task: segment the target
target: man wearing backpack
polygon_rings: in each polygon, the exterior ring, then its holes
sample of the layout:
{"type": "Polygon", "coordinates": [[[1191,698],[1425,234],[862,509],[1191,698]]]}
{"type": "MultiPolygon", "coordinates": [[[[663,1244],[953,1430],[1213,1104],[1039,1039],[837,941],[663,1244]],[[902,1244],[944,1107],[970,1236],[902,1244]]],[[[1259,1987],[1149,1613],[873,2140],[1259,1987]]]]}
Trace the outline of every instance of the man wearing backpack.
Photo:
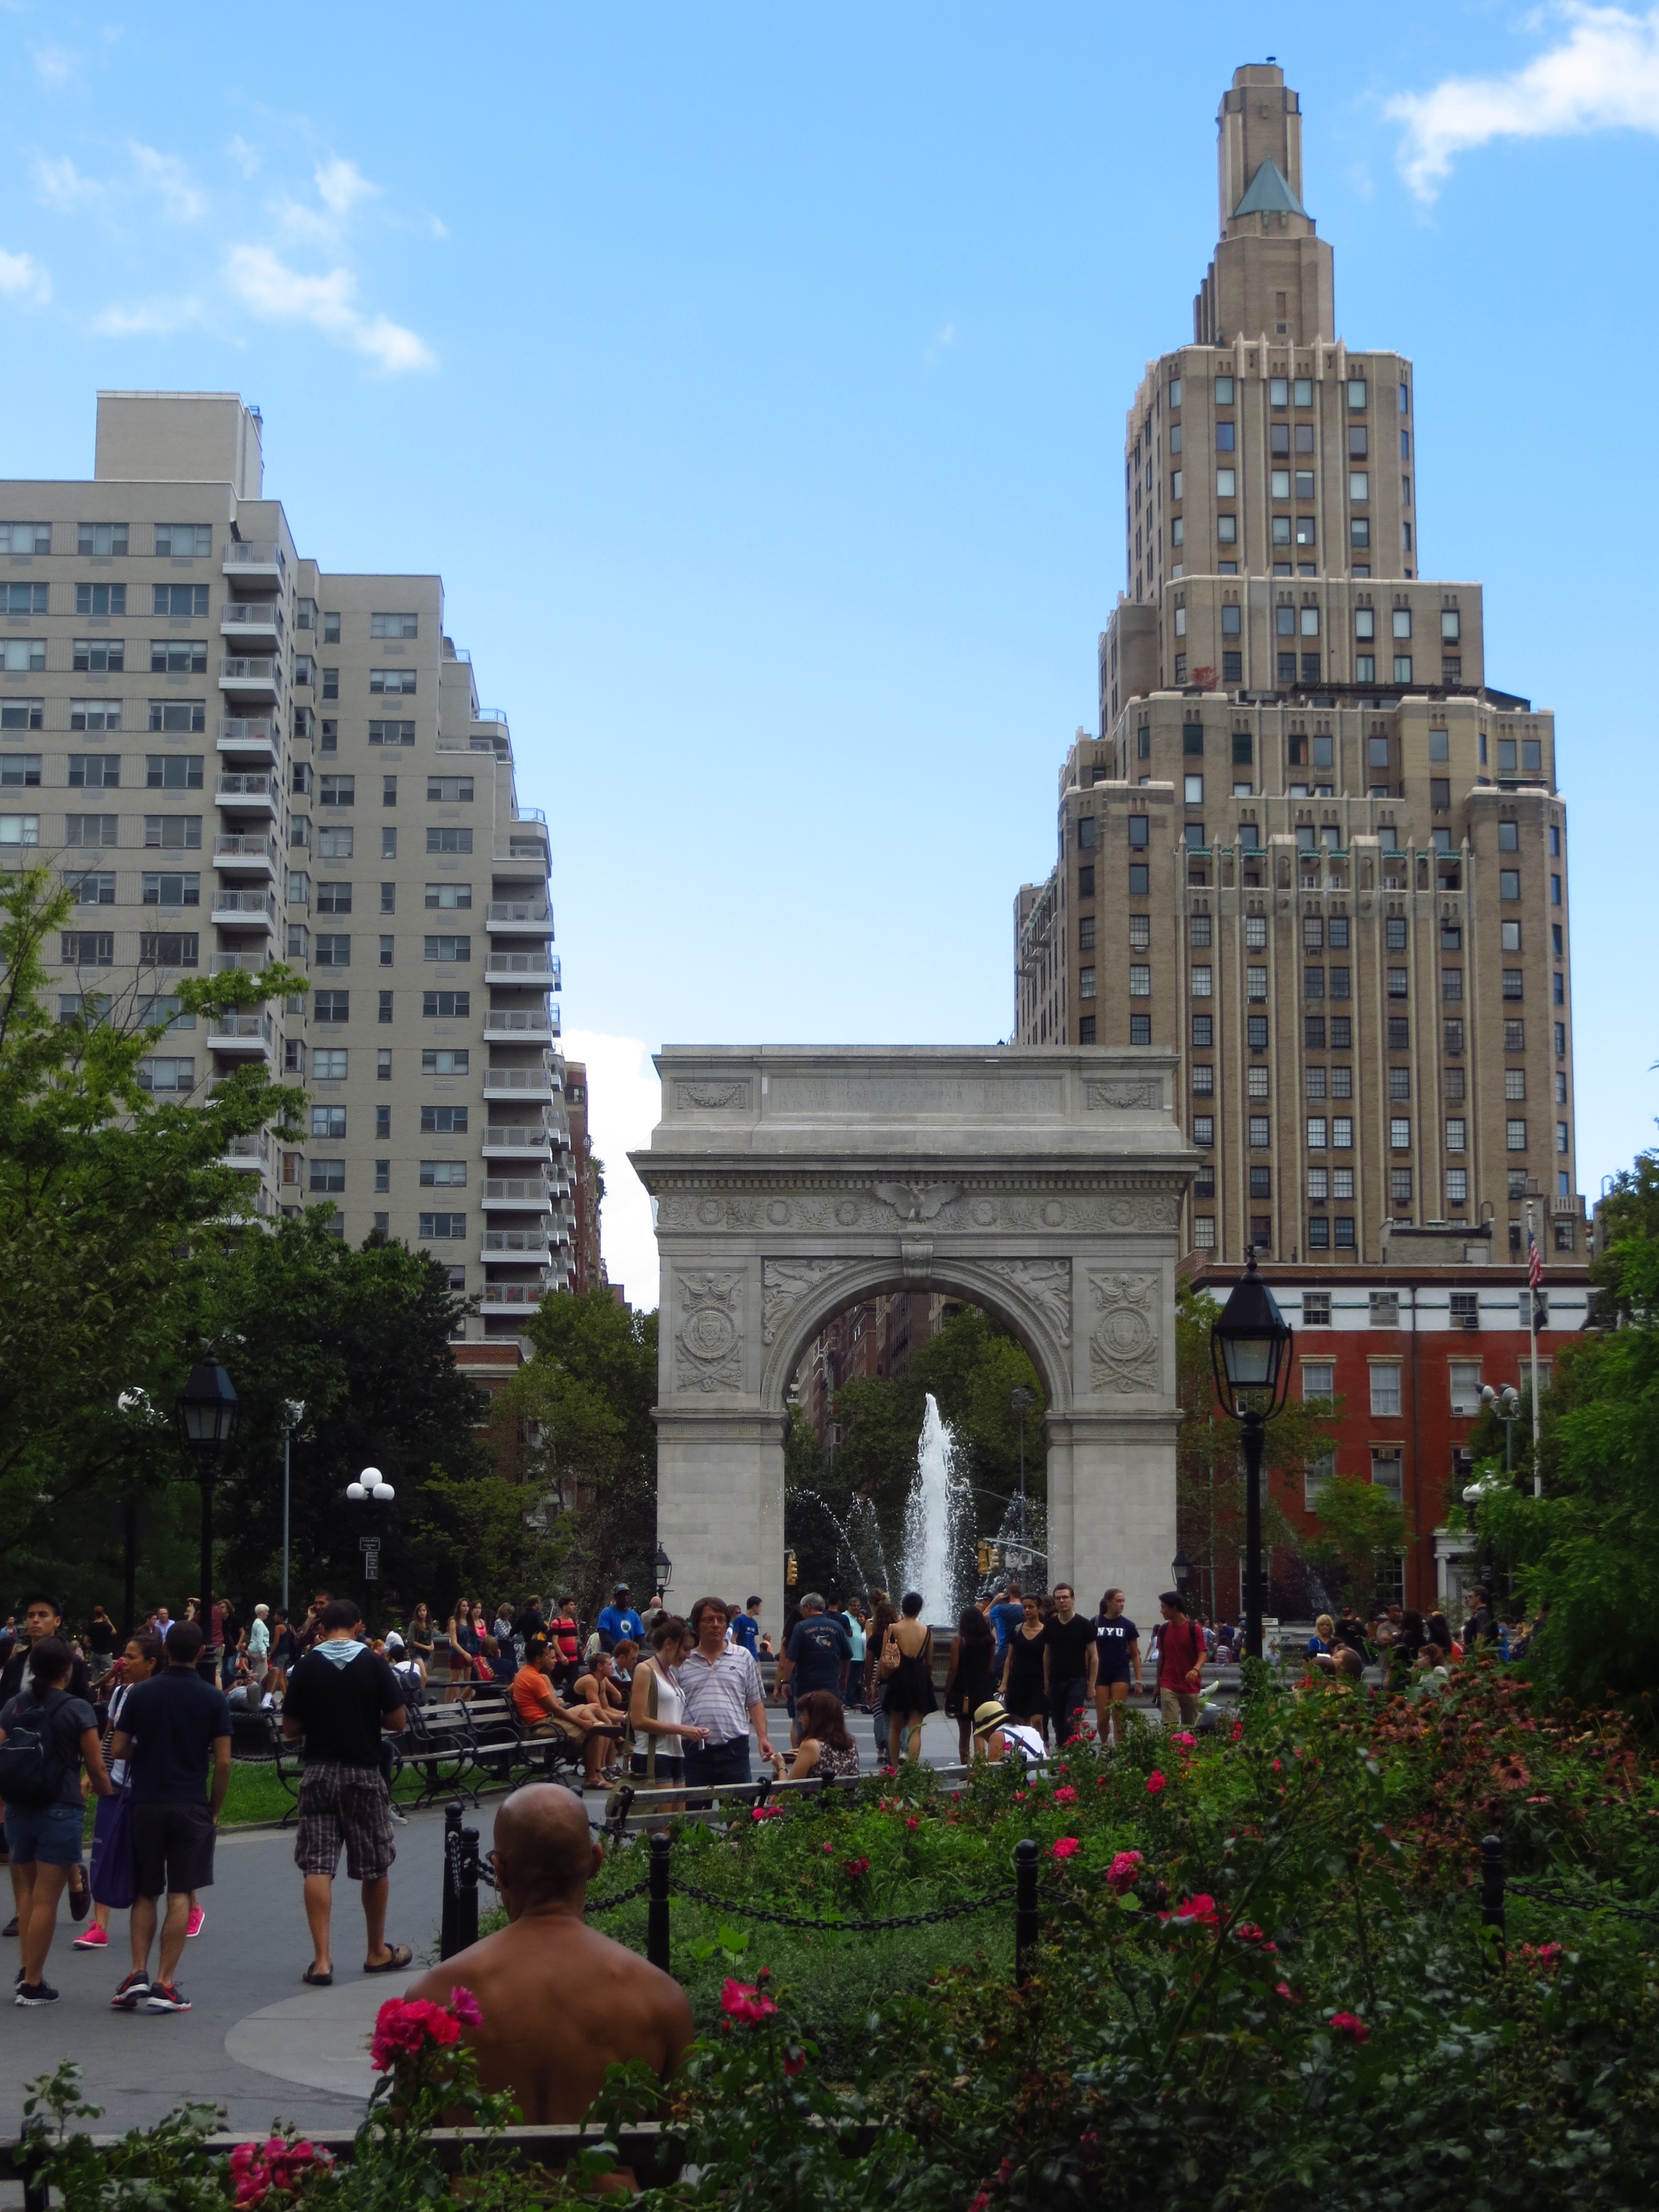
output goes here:
{"type": "Polygon", "coordinates": [[[100,1796],[114,1791],[100,1751],[95,1715],[88,1702],[70,1693],[76,1655],[60,1638],[47,1636],[33,1642],[28,1655],[29,1686],[0,1709],[0,1796],[5,1802],[5,1833],[16,1895],[22,1958],[13,2002],[21,2008],[55,2003],[59,1993],[46,1982],[44,1970],[56,1923],[58,1905],[72,1867],[80,1866],[84,1814],[79,1769],[82,1760],[100,1796]]]}
{"type": "Polygon", "coordinates": [[[232,1725],[226,1696],[196,1671],[204,1638],[199,1621],[175,1625],[166,1642],[166,1669],[131,1690],[110,1742],[112,1757],[130,1761],[132,1781],[132,1827],[137,1895],[130,1915],[131,1969],[112,2001],[116,2010],[178,2013],[191,2009],[173,1979],[189,1930],[194,1893],[212,1884],[217,1820],[229,1784],[232,1725]],[[148,1958],[156,1934],[159,1901],[165,1889],[167,1906],[161,1927],[158,1976],[151,1981],[148,1958]]]}
{"type": "MultiPolygon", "coordinates": [[[[33,1645],[49,1637],[63,1639],[67,1648],[73,1650],[64,1635],[63,1609],[56,1598],[38,1593],[27,1600],[21,1632],[15,1638],[0,1668],[0,1707],[25,1691],[28,1654],[33,1645]]],[[[88,1705],[93,1699],[85,1660],[76,1651],[69,1692],[88,1705]]],[[[15,1913],[0,1935],[19,1936],[22,1901],[21,1886],[13,1879],[15,1913]]],[[[83,1917],[90,1901],[83,1875],[78,1885],[71,1886],[72,1907],[77,1917],[83,1917]]]]}

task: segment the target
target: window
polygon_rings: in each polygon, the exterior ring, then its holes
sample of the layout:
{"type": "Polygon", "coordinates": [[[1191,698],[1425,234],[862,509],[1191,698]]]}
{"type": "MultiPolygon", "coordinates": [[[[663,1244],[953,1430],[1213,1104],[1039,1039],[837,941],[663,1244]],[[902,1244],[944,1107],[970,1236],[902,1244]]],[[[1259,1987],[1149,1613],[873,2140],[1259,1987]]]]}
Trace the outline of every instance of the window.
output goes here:
{"type": "Polygon", "coordinates": [[[465,1075],[470,1071],[470,1051],[466,1048],[428,1048],[422,1051],[422,1073],[428,1075],[465,1075]]]}
{"type": "MultiPolygon", "coordinates": [[[[380,857],[384,860],[395,860],[398,855],[398,832],[396,827],[383,827],[380,835],[380,857]]],[[[428,832],[428,851],[434,850],[428,832]]],[[[471,850],[470,842],[464,849],[471,850]]],[[[471,832],[467,836],[470,842],[471,832]]]]}
{"type": "Polygon", "coordinates": [[[1216,1239],[1214,1218],[1211,1216],[1200,1216],[1195,1218],[1194,1224],[1194,1245],[1195,1249],[1206,1250],[1214,1249],[1216,1239]]]}
{"type": "Polygon", "coordinates": [[[395,775],[386,775],[382,776],[382,794],[383,805],[389,807],[396,805],[398,801],[398,780],[395,775]]]}
{"type": "Polygon", "coordinates": [[[196,872],[146,872],[142,875],[142,904],[148,906],[175,907],[200,905],[200,875],[196,872]]]}
{"type": "Polygon", "coordinates": [[[113,933],[100,931],[76,931],[60,933],[60,961],[62,964],[90,967],[107,967],[113,964],[113,933]]]}
{"type": "Polygon", "coordinates": [[[1347,383],[1347,398],[1349,409],[1352,411],[1364,411],[1367,405],[1367,383],[1364,378],[1351,378],[1347,383]]]}
{"type": "Polygon", "coordinates": [[[1307,1194],[1310,1200],[1322,1203],[1328,1198],[1329,1170],[1323,1166],[1310,1166],[1307,1170],[1307,1194]]]}
{"type": "Polygon", "coordinates": [[[1207,1014],[1194,1014],[1192,1018],[1192,1044],[1196,1048],[1212,1048],[1213,1045],[1213,1016],[1207,1014]]]}
{"type": "Polygon", "coordinates": [[[422,1133],[445,1135],[466,1134],[468,1127],[468,1109],[465,1106],[447,1106],[424,1105],[420,1109],[420,1127],[422,1133]]]}
{"type": "Polygon", "coordinates": [[[1504,1095],[1506,1102],[1524,1102],[1526,1096],[1526,1078],[1524,1069],[1505,1069],[1504,1082],[1504,1095]]]}
{"type": "Polygon", "coordinates": [[[467,1164],[463,1161],[438,1161],[422,1160],[419,1167],[419,1184],[422,1188],[465,1188],[467,1181],[467,1164]]]}
{"type": "Polygon", "coordinates": [[[1411,639],[1413,634],[1413,615],[1410,607],[1395,607],[1392,614],[1392,635],[1395,640],[1411,639]]]}
{"type": "MultiPolygon", "coordinates": [[[[1080,849],[1089,849],[1094,846],[1096,836],[1096,822],[1092,814],[1079,817],[1076,825],[1077,843],[1080,849]]],[[[429,787],[428,798],[432,794],[429,787]]]]}
{"type": "Polygon", "coordinates": [[[1449,1168],[1446,1174],[1446,1194],[1449,1204],[1461,1206],[1468,1203],[1468,1170],[1462,1168],[1449,1168]]]}
{"type": "Polygon", "coordinates": [[[1221,633],[1224,637],[1238,638],[1242,633],[1242,610],[1237,604],[1223,605],[1221,611],[1221,633]]]}
{"type": "Polygon", "coordinates": [[[170,816],[151,815],[144,817],[144,843],[146,848],[165,849],[196,849],[201,847],[202,817],[198,816],[170,816]]]}
{"type": "Polygon", "coordinates": [[[1558,1155],[1566,1156],[1571,1151],[1569,1123],[1559,1121],[1556,1125],[1556,1142],[1555,1148],[1558,1155]]]}
{"type": "Polygon", "coordinates": [[[124,523],[82,523],[77,526],[77,555],[103,558],[126,555],[128,549],[128,526],[124,523]]]}
{"type": "Polygon", "coordinates": [[[199,936],[196,933],[141,932],[140,936],[140,963],[163,967],[197,968],[199,957],[199,936]]]}
{"type": "Polygon", "coordinates": [[[1304,969],[1304,998],[1310,1001],[1323,1000],[1325,994],[1325,970],[1322,965],[1306,965],[1304,969]]]}
{"type": "Polygon", "coordinates": [[[318,831],[316,849],[319,858],[337,860],[353,858],[356,832],[349,827],[323,827],[318,831]]]}
{"type": "Polygon", "coordinates": [[[155,1094],[186,1094],[194,1089],[194,1060],[187,1058],[153,1058],[140,1062],[137,1072],[140,1088],[155,1094]]]}
{"type": "MultiPolygon", "coordinates": [[[[1151,1016],[1146,1013],[1131,1013],[1129,1042],[1133,1045],[1151,1045],[1151,1016]]],[[[1091,1043],[1096,1042],[1094,1016],[1082,1018],[1079,1023],[1079,1043],[1091,1043]]]]}
{"type": "Polygon", "coordinates": [[[1448,1152],[1462,1152],[1467,1149],[1467,1117],[1452,1117],[1448,1119],[1445,1127],[1445,1146],[1448,1152]]]}
{"type": "Polygon", "coordinates": [[[115,902],[115,877],[112,872],[70,872],[65,873],[64,883],[74,894],[77,905],[113,905],[115,902]]]}
{"type": "Polygon", "coordinates": [[[317,884],[317,908],[319,913],[349,915],[352,911],[352,885],[348,882],[322,881],[317,884]]]}
{"type": "Polygon", "coordinates": [[[413,696],[416,690],[416,671],[412,668],[372,668],[370,672],[370,693],[375,696],[413,696]]]}
{"type": "Polygon", "coordinates": [[[347,1109],[343,1105],[313,1105],[311,1109],[310,1133],[313,1139],[343,1139],[347,1133],[347,1109]]]}
{"type": "Polygon", "coordinates": [[[450,1019],[470,1018],[470,993],[466,991],[427,991],[422,994],[422,1017],[428,1018],[450,1019]]]}
{"type": "MultiPolygon", "coordinates": [[[[1146,951],[1150,944],[1150,915],[1141,914],[1130,915],[1128,919],[1128,943],[1131,950],[1146,951]]],[[[1080,918],[1079,927],[1079,951],[1095,950],[1095,917],[1090,915],[1080,918]]]]}
{"type": "MultiPolygon", "coordinates": [[[[393,1018],[393,993],[389,989],[382,989],[378,994],[378,1022],[383,1024],[390,1024],[393,1018]]],[[[391,942],[384,939],[382,944],[383,948],[391,942]]],[[[383,958],[382,964],[390,964],[383,958]]]]}
{"type": "Polygon", "coordinates": [[[1389,1196],[1391,1205],[1396,1207],[1409,1207],[1412,1199],[1412,1170],[1408,1168],[1392,1168],[1389,1172],[1389,1196]]]}
{"type": "Polygon", "coordinates": [[[349,1020],[349,993],[344,990],[319,990],[312,994],[311,1009],[313,1020],[322,1024],[341,1024],[349,1020]]]}
{"type": "Polygon", "coordinates": [[[318,933],[315,939],[313,960],[316,965],[324,968],[344,968],[350,964],[350,939],[349,934],[318,933]]]}
{"type": "Polygon", "coordinates": [[[1509,1152],[1524,1152],[1528,1149],[1527,1124],[1525,1119],[1508,1119],[1505,1123],[1505,1149],[1509,1152]]]}
{"type": "MultiPolygon", "coordinates": [[[[1150,817],[1144,815],[1132,815],[1127,817],[1129,847],[1132,850],[1146,848],[1149,844],[1150,817]]],[[[434,849],[430,841],[434,833],[428,830],[428,850],[434,849]]],[[[465,849],[471,850],[470,843],[465,849]]]]}
{"type": "Polygon", "coordinates": [[[152,615],[179,619],[205,619],[209,612],[209,587],[204,584],[159,584],[153,586],[152,615]]]}
{"type": "Polygon", "coordinates": [[[341,615],[337,611],[324,611],[322,617],[322,641],[326,643],[339,643],[341,637],[341,615]]]}
{"type": "Polygon", "coordinates": [[[1310,1099],[1324,1099],[1327,1095],[1327,1070],[1322,1066],[1309,1066],[1305,1071],[1305,1096],[1310,1099]]]}
{"type": "Polygon", "coordinates": [[[1270,1146],[1270,1116],[1253,1115],[1248,1117],[1248,1141],[1251,1149],[1264,1149],[1270,1146]]]}
{"type": "Polygon", "coordinates": [[[1521,880],[1519,870],[1504,869],[1499,871],[1500,898],[1506,901],[1517,900],[1521,897],[1521,880]]]}
{"type": "Polygon", "coordinates": [[[1311,546],[1315,544],[1316,532],[1315,517],[1311,515],[1299,514],[1296,517],[1295,542],[1298,546],[1311,546]]]}
{"type": "Polygon", "coordinates": [[[370,720],[368,726],[368,742],[371,746],[412,747],[415,743],[415,725],[413,721],[370,720]]]}
{"type": "Polygon", "coordinates": [[[1351,1116],[1335,1116],[1332,1121],[1332,1144],[1334,1150],[1352,1150],[1353,1146],[1353,1123],[1351,1116]]]}
{"type": "Polygon", "coordinates": [[[1326,1116],[1308,1116],[1306,1122],[1306,1147],[1310,1150],[1324,1150],[1328,1144],[1328,1121],[1326,1116]]]}
{"type": "Polygon", "coordinates": [[[1192,970],[1191,994],[1195,998],[1207,998],[1212,995],[1212,969],[1210,964],[1194,965],[1192,970]]]}
{"type": "Polygon", "coordinates": [[[1383,1490],[1397,1503],[1401,1500],[1403,1494],[1401,1455],[1398,1451],[1373,1449],[1370,1454],[1371,1480],[1372,1485],[1383,1490]]]}
{"type": "Polygon", "coordinates": [[[1253,1199],[1267,1199],[1271,1197],[1271,1168],[1265,1165],[1252,1165],[1249,1170],[1249,1194],[1253,1199]]]}
{"type": "Polygon", "coordinates": [[[1391,1150],[1399,1151],[1411,1149],[1411,1126],[1408,1117],[1389,1117],[1389,1146],[1391,1150]]]}
{"type": "Polygon", "coordinates": [[[343,807],[355,805],[355,775],[335,773],[322,775],[319,780],[319,803],[325,807],[343,807]]]}
{"type": "Polygon", "coordinates": [[[418,634],[418,616],[413,612],[394,613],[371,613],[371,638],[415,639],[418,634]]]}
{"type": "MultiPolygon", "coordinates": [[[[1132,963],[1129,970],[1129,995],[1133,998],[1151,996],[1150,965],[1132,963]]],[[[1091,968],[1079,970],[1079,996],[1092,996],[1094,988],[1094,969],[1091,968]],[[1083,980],[1085,975],[1088,980],[1086,988],[1083,980]]]]}
{"type": "Polygon", "coordinates": [[[51,549],[51,526],[48,523],[0,523],[0,550],[15,555],[50,554],[51,549]]]}
{"type": "Polygon", "coordinates": [[[419,1217],[419,1236],[423,1241],[462,1241],[465,1239],[467,1218],[465,1212],[422,1212],[419,1217]]]}
{"type": "Polygon", "coordinates": [[[1194,1096],[1211,1097],[1214,1092],[1214,1066],[1211,1062],[1194,1066],[1192,1072],[1192,1085],[1194,1096]]]}
{"type": "Polygon", "coordinates": [[[1370,1364],[1370,1411],[1373,1416],[1398,1417],[1401,1411],[1401,1370],[1400,1363],[1390,1361],[1374,1361],[1370,1364]]]}
{"type": "Polygon", "coordinates": [[[41,756],[31,754],[12,754],[0,758],[0,787],[27,787],[40,786],[41,780],[41,756]]]}
{"type": "Polygon", "coordinates": [[[1506,1000],[1517,1000],[1523,997],[1523,971],[1518,969],[1506,969],[1501,970],[1502,982],[1502,996],[1506,1000]]]}
{"type": "Polygon", "coordinates": [[[1267,1046],[1267,1018],[1264,1015],[1247,1015],[1246,1028],[1246,1041],[1248,1048],[1252,1050],[1265,1050],[1267,1046]]]}
{"type": "Polygon", "coordinates": [[[178,733],[203,733],[205,730],[205,702],[169,699],[152,699],[148,703],[148,727],[151,732],[178,733]]]}
{"type": "Polygon", "coordinates": [[[168,754],[146,757],[146,788],[165,790],[201,790],[204,781],[204,756],[168,754]]]}
{"type": "MultiPolygon", "coordinates": [[[[69,814],[65,824],[65,845],[82,848],[115,847],[118,842],[118,817],[113,815],[69,814]]],[[[39,843],[38,817],[0,814],[0,843],[39,843]],[[21,831],[16,825],[26,825],[21,831]]]]}
{"type": "Polygon", "coordinates": [[[325,702],[337,702],[339,696],[339,674],[337,667],[325,666],[320,673],[322,677],[320,696],[325,702]]]}
{"type": "MultiPolygon", "coordinates": [[[[1237,471],[1231,467],[1223,467],[1217,470],[1217,496],[1223,498],[1234,498],[1237,495],[1237,471]]],[[[1231,517],[1220,518],[1225,521],[1236,523],[1236,518],[1231,517]]]]}
{"type": "Polygon", "coordinates": [[[313,1055],[313,1068],[314,1079],[319,1081],[337,1081],[345,1079],[348,1070],[348,1054],[345,1048],[319,1048],[313,1055]]]}
{"type": "Polygon", "coordinates": [[[309,1164],[309,1188],[313,1193],[326,1194],[342,1193],[345,1190],[346,1162],[342,1158],[313,1159],[309,1164]]]}
{"type": "MultiPolygon", "coordinates": [[[[294,681],[296,685],[313,686],[315,682],[315,661],[310,654],[297,654],[294,665],[294,681]]],[[[309,735],[309,709],[296,709],[296,735],[309,735]]]]}
{"type": "Polygon", "coordinates": [[[1183,791],[1184,803],[1188,805],[1202,805],[1204,791],[1203,776],[1200,775],[1187,775],[1183,779],[1183,791]]]}

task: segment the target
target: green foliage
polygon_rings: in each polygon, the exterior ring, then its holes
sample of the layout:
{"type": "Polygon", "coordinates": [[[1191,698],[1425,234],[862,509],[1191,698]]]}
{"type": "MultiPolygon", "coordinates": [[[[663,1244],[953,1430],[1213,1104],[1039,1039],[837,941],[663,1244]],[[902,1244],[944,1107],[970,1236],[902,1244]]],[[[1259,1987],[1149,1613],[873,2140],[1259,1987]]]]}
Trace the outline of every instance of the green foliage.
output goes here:
{"type": "Polygon", "coordinates": [[[1409,1534],[1407,1518],[1400,1503],[1385,1489],[1354,1474],[1338,1473],[1322,1487],[1315,1510],[1322,1534],[1307,1549],[1311,1561],[1328,1583],[1341,1589],[1347,1601],[1363,1610],[1395,1590],[1397,1582],[1397,1561],[1409,1534]]]}
{"type": "Polygon", "coordinates": [[[70,1019],[57,1020],[47,1000],[46,948],[73,913],[71,894],[38,869],[6,882],[0,903],[0,1553],[36,1544],[58,1528],[65,1511],[125,1473],[135,1446],[114,1406],[122,1389],[149,1382],[170,1395],[195,1356],[177,1257],[187,1243],[213,1243],[241,1206],[247,1178],[219,1164],[234,1140],[268,1128],[281,1136],[296,1131],[302,1096],[248,1066],[223,1079],[199,1103],[178,1104],[143,1087],[141,1067],[178,1018],[196,1024],[191,1050],[202,1057],[205,1021],[307,987],[283,968],[181,979],[159,1008],[140,995],[89,1000],[70,1019]]]}
{"type": "Polygon", "coordinates": [[[656,1440],[652,1413],[657,1396],[658,1316],[618,1305],[606,1289],[579,1294],[562,1291],[544,1299],[526,1324],[534,1354],[501,1396],[502,1408],[530,1426],[532,1487],[553,1512],[554,1555],[586,1618],[598,1613],[618,1578],[643,1591],[652,1587],[656,1539],[656,1440]]]}

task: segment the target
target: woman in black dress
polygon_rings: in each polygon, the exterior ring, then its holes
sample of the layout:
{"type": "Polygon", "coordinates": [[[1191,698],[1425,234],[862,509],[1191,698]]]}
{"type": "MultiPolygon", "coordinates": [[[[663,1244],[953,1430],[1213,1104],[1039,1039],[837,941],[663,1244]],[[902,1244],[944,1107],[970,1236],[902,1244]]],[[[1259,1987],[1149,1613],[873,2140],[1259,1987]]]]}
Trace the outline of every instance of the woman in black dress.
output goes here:
{"type": "Polygon", "coordinates": [[[887,1717],[889,1764],[897,1766],[901,1737],[908,1730],[908,1758],[919,1761],[923,1723],[926,1716],[937,1710],[939,1701],[933,1686],[932,1632],[920,1619],[924,1598],[913,1590],[902,1598],[901,1618],[888,1632],[884,1656],[895,1654],[896,1662],[886,1674],[884,1705],[887,1717]]]}
{"type": "Polygon", "coordinates": [[[979,1707],[992,1698],[994,1676],[994,1632],[977,1606],[969,1606],[961,1615],[953,1644],[945,1694],[946,1711],[957,1721],[960,1764],[967,1765],[973,1747],[972,1735],[975,1716],[979,1707]]]}
{"type": "Polygon", "coordinates": [[[1030,1725],[1046,1739],[1048,1705],[1043,1675],[1044,1629],[1040,1599],[1033,1594],[1022,1597],[1023,1622],[1010,1636],[1000,1693],[1006,1709],[1014,1719],[1030,1725]]]}

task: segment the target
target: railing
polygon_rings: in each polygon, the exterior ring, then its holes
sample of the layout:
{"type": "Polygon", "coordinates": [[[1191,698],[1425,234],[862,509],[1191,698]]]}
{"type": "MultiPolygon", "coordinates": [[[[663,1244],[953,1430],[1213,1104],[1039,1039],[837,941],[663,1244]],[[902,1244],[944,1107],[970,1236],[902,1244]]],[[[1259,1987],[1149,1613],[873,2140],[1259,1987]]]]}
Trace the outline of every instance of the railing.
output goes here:
{"type": "Polygon", "coordinates": [[[270,718],[230,717],[219,719],[216,725],[216,735],[220,744],[263,745],[274,751],[279,745],[279,734],[270,718]]]}
{"type": "Polygon", "coordinates": [[[485,1031],[495,1029],[522,1033],[533,1039],[545,1039],[552,1033],[547,1018],[528,1011],[501,1010],[490,1009],[486,1012],[485,1031]]]}
{"type": "Polygon", "coordinates": [[[277,795],[275,779],[266,774],[234,772],[220,775],[216,784],[216,796],[220,799],[253,798],[274,799],[277,795]]]}
{"type": "Polygon", "coordinates": [[[234,972],[258,973],[264,964],[264,956],[256,951],[222,951],[215,952],[212,957],[211,973],[224,974],[234,972]]]}
{"type": "Polygon", "coordinates": [[[547,848],[543,842],[522,839],[511,841],[507,845],[496,844],[493,850],[493,858],[497,862],[534,862],[544,871],[547,860],[547,848]]]}
{"type": "Polygon", "coordinates": [[[549,1091],[553,1082],[549,1070],[532,1068],[507,1068],[490,1066],[484,1070],[484,1088],[487,1096],[491,1090],[503,1090],[531,1093],[549,1091]]]}
{"type": "Polygon", "coordinates": [[[228,1143],[224,1158],[235,1163],[268,1162],[270,1156],[270,1139],[264,1132],[234,1136],[228,1143]]]}
{"type": "Polygon", "coordinates": [[[487,1178],[483,1186],[483,1195],[486,1200],[494,1200],[505,1203],[521,1205],[526,1209],[548,1210],[550,1205],[550,1186],[545,1180],[538,1178],[487,1178]]]}
{"type": "Polygon", "coordinates": [[[224,567],[274,567],[281,573],[285,568],[284,556],[280,544],[274,542],[230,540],[224,547],[224,567]]]}
{"type": "Polygon", "coordinates": [[[550,1240],[545,1231],[486,1231],[483,1235],[483,1250],[486,1255],[495,1254],[526,1255],[546,1257],[550,1250],[550,1240]]]}
{"type": "Polygon", "coordinates": [[[549,1283],[544,1279],[537,1283],[523,1284],[491,1284],[486,1286],[482,1303],[482,1310],[507,1307],[526,1309],[537,1307],[546,1294],[549,1283]]]}
{"type": "Polygon", "coordinates": [[[506,710],[493,708],[477,708],[474,717],[475,720],[507,724],[509,719],[506,710]]]}
{"type": "Polygon", "coordinates": [[[275,630],[280,635],[283,629],[283,616],[280,600],[273,599],[252,602],[228,600],[222,608],[221,626],[240,625],[275,630]]]}
{"type": "Polygon", "coordinates": [[[275,685],[278,680],[279,664],[275,658],[267,656],[235,656],[222,659],[219,672],[221,682],[275,685]]]}
{"type": "Polygon", "coordinates": [[[544,902],[492,901],[487,905],[486,915],[489,921],[551,924],[551,911],[544,902]]]}
{"type": "Polygon", "coordinates": [[[485,1146],[509,1150],[541,1151],[549,1146],[549,1131],[539,1124],[489,1124],[485,1127],[485,1146]]]}
{"type": "Polygon", "coordinates": [[[551,962],[546,956],[539,953],[512,952],[491,947],[486,955],[486,968],[489,972],[550,978],[553,972],[551,962]]]}
{"type": "Polygon", "coordinates": [[[274,1025],[269,1013],[241,1012],[224,1016],[210,1023],[209,1029],[210,1042],[239,1040],[261,1040],[269,1045],[274,1039],[274,1025]]]}
{"type": "Polygon", "coordinates": [[[215,891],[212,902],[212,910],[216,918],[222,915],[258,915],[262,917],[274,916],[276,904],[274,894],[260,891],[246,891],[221,889],[215,891]]]}
{"type": "Polygon", "coordinates": [[[519,805],[515,811],[514,820],[519,823],[536,823],[545,828],[547,821],[545,811],[540,808],[519,805]]]}
{"type": "Polygon", "coordinates": [[[216,836],[213,850],[216,860],[264,860],[275,862],[278,855],[278,849],[274,839],[253,834],[227,833],[216,836]]]}

